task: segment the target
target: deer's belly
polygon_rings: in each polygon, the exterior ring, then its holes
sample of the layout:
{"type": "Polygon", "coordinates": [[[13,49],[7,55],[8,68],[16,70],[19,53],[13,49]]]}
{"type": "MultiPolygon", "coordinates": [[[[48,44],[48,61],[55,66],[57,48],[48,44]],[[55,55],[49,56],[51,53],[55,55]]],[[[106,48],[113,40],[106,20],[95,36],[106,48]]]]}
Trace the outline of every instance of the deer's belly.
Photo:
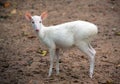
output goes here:
{"type": "Polygon", "coordinates": [[[74,45],[74,39],[68,38],[62,38],[64,39],[59,39],[55,40],[55,43],[57,46],[65,48],[66,47],[70,47],[74,45]]]}

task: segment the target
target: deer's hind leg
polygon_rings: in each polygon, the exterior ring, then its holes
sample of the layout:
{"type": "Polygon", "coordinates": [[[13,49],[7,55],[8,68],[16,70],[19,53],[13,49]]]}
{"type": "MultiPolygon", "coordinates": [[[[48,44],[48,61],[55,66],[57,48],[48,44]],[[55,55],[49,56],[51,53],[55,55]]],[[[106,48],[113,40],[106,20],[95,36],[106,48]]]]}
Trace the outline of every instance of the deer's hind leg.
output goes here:
{"type": "Polygon", "coordinates": [[[79,43],[76,45],[83,53],[85,53],[89,58],[90,66],[89,73],[91,78],[92,78],[94,70],[95,54],[97,52],[94,50],[90,44],[91,43],[85,42],[87,41],[83,41],[79,43]]]}

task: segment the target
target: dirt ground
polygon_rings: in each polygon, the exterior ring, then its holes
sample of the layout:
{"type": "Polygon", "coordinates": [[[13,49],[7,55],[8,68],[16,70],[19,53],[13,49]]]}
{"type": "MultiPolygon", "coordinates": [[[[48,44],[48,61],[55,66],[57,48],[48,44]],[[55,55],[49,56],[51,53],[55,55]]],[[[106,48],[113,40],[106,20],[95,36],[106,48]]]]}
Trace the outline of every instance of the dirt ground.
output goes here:
{"type": "Polygon", "coordinates": [[[120,0],[0,0],[0,84],[120,84],[120,0]],[[30,12],[34,15],[40,15],[43,11],[47,11],[48,13],[48,18],[44,21],[44,25],[48,26],[50,25],[54,25],[66,22],[78,20],[83,20],[91,22],[97,25],[99,29],[99,32],[95,39],[92,42],[92,44],[96,51],[97,51],[95,61],[96,59],[95,65],[95,69],[93,78],[92,80],[89,76],[89,66],[88,57],[86,56],[76,48],[68,49],[67,50],[61,49],[60,58],[60,74],[57,76],[55,72],[55,69],[53,69],[53,73],[51,77],[49,78],[48,79],[49,59],[49,51],[46,56],[40,56],[42,55],[38,52],[40,49],[48,51],[47,47],[46,47],[40,43],[38,38],[35,33],[30,24],[30,22],[26,21],[24,15],[26,11],[30,12]]]}

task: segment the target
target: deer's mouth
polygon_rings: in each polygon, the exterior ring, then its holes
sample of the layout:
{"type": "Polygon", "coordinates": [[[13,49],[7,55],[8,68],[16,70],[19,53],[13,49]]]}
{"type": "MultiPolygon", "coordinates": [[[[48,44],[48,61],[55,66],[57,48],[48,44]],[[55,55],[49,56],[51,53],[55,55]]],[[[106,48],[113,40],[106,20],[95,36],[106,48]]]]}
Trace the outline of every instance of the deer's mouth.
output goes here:
{"type": "Polygon", "coordinates": [[[36,29],[36,32],[39,32],[39,29],[36,29]]]}

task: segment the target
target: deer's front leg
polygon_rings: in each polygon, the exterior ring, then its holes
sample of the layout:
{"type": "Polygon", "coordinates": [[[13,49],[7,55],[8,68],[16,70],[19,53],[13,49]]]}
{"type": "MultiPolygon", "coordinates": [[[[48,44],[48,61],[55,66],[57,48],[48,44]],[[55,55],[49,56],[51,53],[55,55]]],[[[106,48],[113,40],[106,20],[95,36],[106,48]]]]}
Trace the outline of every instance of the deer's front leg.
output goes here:
{"type": "Polygon", "coordinates": [[[58,76],[59,73],[59,49],[56,49],[56,59],[57,57],[56,62],[56,70],[58,76]]]}
{"type": "Polygon", "coordinates": [[[52,72],[53,65],[54,61],[55,51],[55,49],[51,49],[49,50],[50,52],[50,63],[49,74],[49,78],[51,76],[52,72]]]}

